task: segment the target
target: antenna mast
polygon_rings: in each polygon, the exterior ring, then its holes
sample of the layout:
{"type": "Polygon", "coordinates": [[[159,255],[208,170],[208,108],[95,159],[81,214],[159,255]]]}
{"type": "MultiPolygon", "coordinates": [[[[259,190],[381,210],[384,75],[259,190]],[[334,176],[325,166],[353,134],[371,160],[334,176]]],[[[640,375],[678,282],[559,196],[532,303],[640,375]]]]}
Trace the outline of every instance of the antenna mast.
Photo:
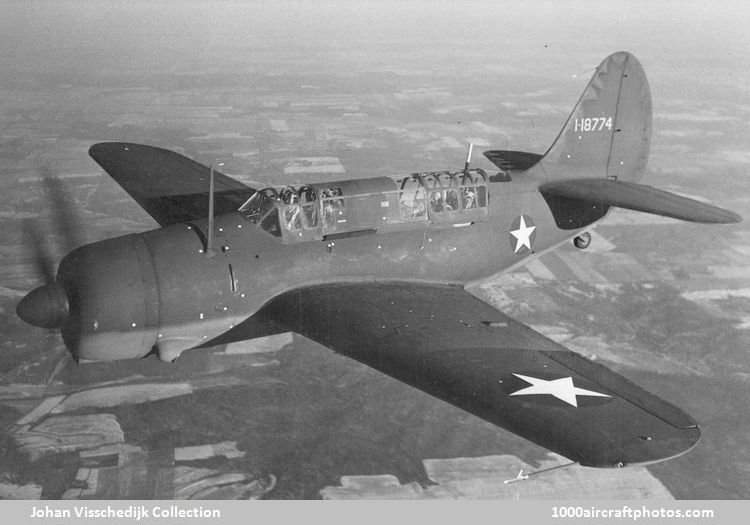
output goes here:
{"type": "Polygon", "coordinates": [[[469,143],[466,160],[465,162],[464,171],[468,171],[469,169],[472,154],[473,150],[473,144],[474,143],[470,142],[469,143]]]}
{"type": "Polygon", "coordinates": [[[214,223],[214,173],[212,163],[209,168],[210,171],[209,176],[209,194],[208,219],[207,234],[206,253],[206,257],[212,258],[216,255],[213,249],[214,223]]]}

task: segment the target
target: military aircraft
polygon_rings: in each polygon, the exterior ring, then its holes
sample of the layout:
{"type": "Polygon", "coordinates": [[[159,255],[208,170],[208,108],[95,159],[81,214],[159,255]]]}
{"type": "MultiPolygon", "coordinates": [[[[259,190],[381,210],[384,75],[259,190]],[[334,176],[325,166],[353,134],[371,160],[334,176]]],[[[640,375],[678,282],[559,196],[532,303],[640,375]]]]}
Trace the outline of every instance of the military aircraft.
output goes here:
{"type": "Polygon", "coordinates": [[[137,359],[155,351],[161,360],[172,362],[182,351],[293,331],[588,467],[615,467],[659,461],[684,453],[698,443],[701,430],[687,413],[595,362],[569,350],[502,313],[467,291],[466,287],[522,265],[570,240],[583,249],[590,243],[589,230],[615,206],[701,223],[734,223],[742,219],[729,211],[639,183],[646,167],[651,134],[651,96],[644,70],[633,55],[620,51],[602,61],[552,146],[543,154],[492,150],[483,153],[499,169],[495,174],[467,165],[462,169],[254,189],[174,152],[151,146],[114,142],[94,144],[88,153],[161,227],[75,248],[62,259],[54,279],[25,296],[17,306],[18,317],[37,327],[59,328],[68,349],[77,360],[137,359]]]}

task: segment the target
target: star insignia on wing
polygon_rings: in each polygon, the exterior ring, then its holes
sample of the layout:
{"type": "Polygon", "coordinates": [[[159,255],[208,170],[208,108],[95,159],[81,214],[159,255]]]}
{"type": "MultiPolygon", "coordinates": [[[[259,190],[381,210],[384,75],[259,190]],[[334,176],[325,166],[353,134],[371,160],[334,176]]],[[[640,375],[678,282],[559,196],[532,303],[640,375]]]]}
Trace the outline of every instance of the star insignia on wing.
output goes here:
{"type": "Polygon", "coordinates": [[[530,251],[534,240],[536,227],[530,217],[526,216],[522,214],[513,222],[518,224],[515,229],[510,230],[511,240],[511,244],[514,248],[514,254],[517,254],[524,247],[530,251]]]}
{"type": "Polygon", "coordinates": [[[550,380],[541,379],[519,374],[513,373],[513,375],[532,385],[509,394],[510,396],[531,395],[550,395],[574,407],[578,407],[577,396],[612,397],[609,395],[577,387],[574,385],[572,377],[566,377],[550,380]]]}

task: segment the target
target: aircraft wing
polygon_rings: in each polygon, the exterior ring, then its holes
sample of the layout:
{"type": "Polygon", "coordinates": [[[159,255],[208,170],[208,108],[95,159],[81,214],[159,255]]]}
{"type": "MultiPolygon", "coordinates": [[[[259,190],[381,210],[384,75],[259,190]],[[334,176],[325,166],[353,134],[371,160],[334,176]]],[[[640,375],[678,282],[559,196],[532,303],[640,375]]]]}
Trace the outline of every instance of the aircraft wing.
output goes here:
{"type": "MultiPolygon", "coordinates": [[[[93,145],[89,150],[89,155],[147,212],[163,227],[170,225],[206,217],[208,212],[209,168],[175,152],[152,146],[118,142],[106,142],[93,145]]],[[[215,211],[217,215],[237,210],[254,191],[243,184],[214,170],[215,191],[214,195],[215,211]]]]}
{"type": "Polygon", "coordinates": [[[562,455],[585,466],[610,467],[657,461],[684,453],[697,443],[701,433],[695,421],[681,410],[599,364],[569,350],[503,314],[458,286],[405,283],[355,283],[311,286],[284,293],[266,304],[253,318],[298,333],[562,455]]]}

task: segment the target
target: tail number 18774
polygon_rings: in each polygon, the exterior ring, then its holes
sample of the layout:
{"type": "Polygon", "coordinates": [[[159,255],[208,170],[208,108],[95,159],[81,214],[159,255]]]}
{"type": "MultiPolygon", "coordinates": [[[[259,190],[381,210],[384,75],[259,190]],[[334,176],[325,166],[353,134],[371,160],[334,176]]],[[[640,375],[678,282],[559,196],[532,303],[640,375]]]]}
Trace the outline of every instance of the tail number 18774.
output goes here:
{"type": "Polygon", "coordinates": [[[605,129],[612,130],[612,117],[594,117],[586,118],[576,118],[574,124],[574,129],[576,132],[583,131],[599,131],[605,129]]]}

